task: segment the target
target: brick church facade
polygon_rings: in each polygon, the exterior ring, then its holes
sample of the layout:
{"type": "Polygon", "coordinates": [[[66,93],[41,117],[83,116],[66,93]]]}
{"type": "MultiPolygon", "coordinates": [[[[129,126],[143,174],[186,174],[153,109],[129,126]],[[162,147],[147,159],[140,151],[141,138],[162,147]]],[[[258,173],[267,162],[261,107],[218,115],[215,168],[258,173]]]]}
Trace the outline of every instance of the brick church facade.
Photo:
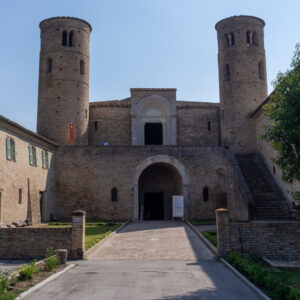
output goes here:
{"type": "Polygon", "coordinates": [[[172,195],[184,196],[184,214],[186,218],[201,219],[214,218],[216,208],[228,208],[231,221],[242,221],[256,219],[289,218],[292,202],[289,192],[299,190],[299,182],[289,185],[280,180],[280,170],[273,165],[272,159],[277,153],[260,138],[264,126],[268,121],[262,112],[262,105],[268,101],[266,64],[264,45],[264,21],[256,17],[244,16],[233,16],[217,23],[220,102],[216,103],[184,101],[176,99],[176,89],[132,88],[126,98],[118,100],[89,102],[89,42],[92,28],[85,20],[69,17],[48,18],[40,23],[41,41],[37,133],[32,132],[5,118],[0,117],[0,147],[7,150],[0,155],[0,221],[6,223],[21,219],[29,218],[35,222],[69,218],[72,211],[80,209],[86,211],[88,219],[118,220],[129,219],[135,220],[172,219],[172,195]],[[18,149],[18,156],[14,157],[14,149],[18,149]]]}

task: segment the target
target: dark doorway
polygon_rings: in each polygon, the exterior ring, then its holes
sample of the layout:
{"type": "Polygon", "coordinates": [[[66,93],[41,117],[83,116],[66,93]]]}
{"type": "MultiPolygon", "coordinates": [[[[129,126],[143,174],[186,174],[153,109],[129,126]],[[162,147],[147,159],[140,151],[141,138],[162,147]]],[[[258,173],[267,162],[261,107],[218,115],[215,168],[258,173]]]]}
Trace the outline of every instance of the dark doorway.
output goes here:
{"type": "Polygon", "coordinates": [[[153,192],[149,193],[145,193],[144,196],[144,220],[163,220],[164,218],[164,196],[162,192],[153,192]]]}
{"type": "Polygon", "coordinates": [[[163,140],[162,125],[161,123],[146,123],[144,128],[145,144],[146,145],[161,145],[163,144],[163,140]]]}

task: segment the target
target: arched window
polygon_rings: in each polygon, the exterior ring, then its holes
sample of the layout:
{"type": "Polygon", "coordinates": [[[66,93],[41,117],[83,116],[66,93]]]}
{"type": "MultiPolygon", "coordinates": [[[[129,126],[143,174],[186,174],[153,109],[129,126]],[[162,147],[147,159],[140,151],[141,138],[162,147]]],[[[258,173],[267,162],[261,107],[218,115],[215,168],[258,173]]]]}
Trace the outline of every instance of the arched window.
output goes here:
{"type": "Polygon", "coordinates": [[[52,60],[53,59],[49,58],[47,60],[47,71],[48,73],[52,73],[52,60]]]}
{"type": "Polygon", "coordinates": [[[84,75],[85,71],[85,64],[83,60],[81,60],[80,63],[80,74],[83,75],[84,75]]]}
{"type": "Polygon", "coordinates": [[[235,37],[233,32],[229,32],[231,33],[225,34],[226,46],[227,47],[233,47],[235,44],[235,37]]]}
{"type": "Polygon", "coordinates": [[[227,62],[224,67],[224,81],[229,81],[230,79],[230,66],[227,62]]]}
{"type": "Polygon", "coordinates": [[[69,34],[69,44],[67,44],[71,47],[74,46],[74,31],[71,31],[69,34]]]}
{"type": "Polygon", "coordinates": [[[230,33],[231,39],[231,46],[234,46],[235,44],[235,37],[233,32],[230,33]]]}
{"type": "Polygon", "coordinates": [[[116,202],[118,198],[118,191],[116,187],[113,187],[111,190],[111,200],[112,202],[116,202]]]}
{"type": "Polygon", "coordinates": [[[67,46],[67,32],[65,29],[62,33],[62,46],[67,46]]]}
{"type": "Polygon", "coordinates": [[[247,45],[253,45],[253,32],[248,30],[247,33],[247,45]]]}
{"type": "Polygon", "coordinates": [[[252,31],[248,30],[246,34],[247,39],[247,43],[248,47],[250,45],[257,46],[259,45],[258,40],[258,36],[256,31],[252,31]]]}
{"type": "Polygon", "coordinates": [[[263,62],[259,62],[258,65],[258,72],[259,78],[260,80],[264,80],[265,78],[264,69],[263,62]]]}
{"type": "Polygon", "coordinates": [[[208,201],[209,199],[209,191],[207,186],[206,185],[203,189],[203,201],[208,201]]]}

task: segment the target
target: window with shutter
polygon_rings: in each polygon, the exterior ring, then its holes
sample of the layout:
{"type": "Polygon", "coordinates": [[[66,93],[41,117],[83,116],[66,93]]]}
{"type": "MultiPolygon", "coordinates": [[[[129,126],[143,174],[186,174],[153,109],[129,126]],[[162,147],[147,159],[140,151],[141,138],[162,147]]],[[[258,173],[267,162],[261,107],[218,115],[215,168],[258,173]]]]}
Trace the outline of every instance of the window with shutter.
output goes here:
{"type": "Polygon", "coordinates": [[[47,167],[49,171],[50,168],[50,159],[48,151],[47,152],[47,156],[46,154],[47,162],[47,167]]]}
{"type": "Polygon", "coordinates": [[[13,153],[12,157],[13,155],[13,161],[17,161],[17,148],[16,143],[13,139],[11,142],[12,148],[11,146],[13,153]]]}
{"type": "Polygon", "coordinates": [[[38,152],[36,148],[35,149],[35,165],[38,166],[38,152]]]}
{"type": "Polygon", "coordinates": [[[11,160],[11,140],[10,138],[6,138],[6,150],[7,160],[11,160]]]}
{"type": "Polygon", "coordinates": [[[45,169],[46,169],[46,157],[45,150],[42,150],[42,168],[45,169]]]}
{"type": "Polygon", "coordinates": [[[30,144],[28,147],[29,153],[29,164],[32,165],[33,165],[33,152],[32,154],[33,150],[33,148],[30,144]]]}

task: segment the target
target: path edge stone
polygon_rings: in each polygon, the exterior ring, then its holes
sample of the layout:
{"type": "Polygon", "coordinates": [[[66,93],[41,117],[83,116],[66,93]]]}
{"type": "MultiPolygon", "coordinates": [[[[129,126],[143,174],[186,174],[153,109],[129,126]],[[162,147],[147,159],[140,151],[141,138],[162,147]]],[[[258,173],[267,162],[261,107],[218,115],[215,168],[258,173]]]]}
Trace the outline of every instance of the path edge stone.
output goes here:
{"type": "Polygon", "coordinates": [[[185,219],[185,223],[191,228],[198,237],[209,249],[216,257],[218,260],[219,258],[218,252],[217,248],[206,239],[203,234],[198,231],[189,221],[185,219]]]}
{"type": "Polygon", "coordinates": [[[244,276],[230,264],[223,258],[222,259],[221,257],[220,262],[225,266],[237,277],[245,284],[251,289],[252,289],[255,294],[261,299],[266,300],[273,300],[270,298],[257,287],[244,276]]]}

